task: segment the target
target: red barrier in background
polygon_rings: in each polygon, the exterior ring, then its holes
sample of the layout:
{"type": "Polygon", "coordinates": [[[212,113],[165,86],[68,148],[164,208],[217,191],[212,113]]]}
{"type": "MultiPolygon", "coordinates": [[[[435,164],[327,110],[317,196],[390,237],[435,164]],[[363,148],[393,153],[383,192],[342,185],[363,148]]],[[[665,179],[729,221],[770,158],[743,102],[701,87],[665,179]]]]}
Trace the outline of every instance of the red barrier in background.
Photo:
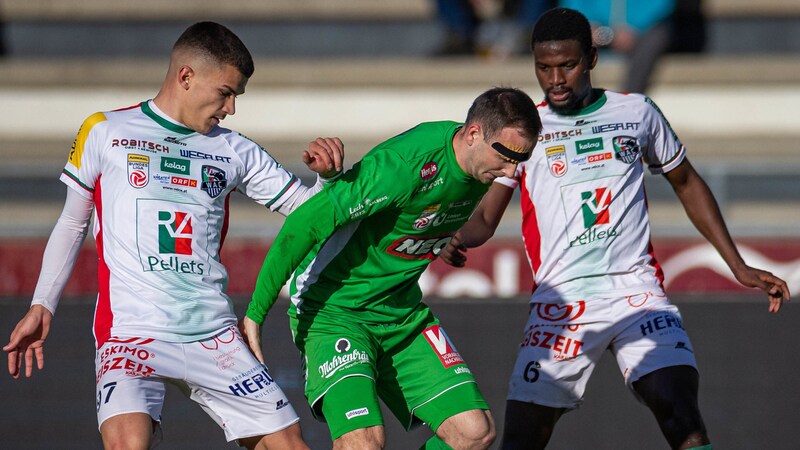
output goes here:
{"type": "MultiPolygon", "coordinates": [[[[511,297],[529,294],[532,276],[521,242],[511,239],[494,239],[488,245],[468,251],[469,260],[465,268],[455,269],[437,260],[430,267],[421,280],[426,295],[445,297],[511,297]]],[[[719,293],[748,291],[737,283],[724,263],[713,248],[704,241],[684,238],[659,240],[654,242],[656,258],[664,269],[667,293],[719,293]]],[[[0,240],[0,297],[30,297],[33,293],[39,272],[45,240],[0,240]]],[[[768,270],[785,279],[796,292],[800,286],[800,240],[779,239],[738,240],[739,248],[746,262],[752,266],[768,270]]],[[[250,295],[268,247],[264,242],[252,239],[233,239],[226,241],[221,257],[230,271],[229,293],[235,296],[250,295]]],[[[97,288],[97,258],[93,245],[87,244],[82,250],[65,292],[65,296],[78,296],[93,295],[97,288]]]]}

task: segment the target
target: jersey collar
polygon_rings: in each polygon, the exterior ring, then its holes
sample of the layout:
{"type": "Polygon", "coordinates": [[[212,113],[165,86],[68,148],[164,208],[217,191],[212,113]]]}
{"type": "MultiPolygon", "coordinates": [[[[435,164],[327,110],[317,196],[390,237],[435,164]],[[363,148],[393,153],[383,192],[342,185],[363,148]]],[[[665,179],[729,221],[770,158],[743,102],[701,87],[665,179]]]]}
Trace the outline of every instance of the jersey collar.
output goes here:
{"type": "Polygon", "coordinates": [[[162,117],[155,112],[150,106],[149,101],[145,101],[141,103],[141,108],[144,114],[149,117],[161,126],[173,132],[181,134],[187,135],[195,133],[195,131],[180,125],[174,123],[162,117]]]}
{"type": "Polygon", "coordinates": [[[558,113],[559,115],[572,116],[577,116],[589,114],[596,111],[602,107],[607,101],[606,93],[605,89],[594,89],[594,94],[596,94],[597,98],[594,102],[587,106],[583,108],[574,111],[570,111],[566,113],[558,113]]]}

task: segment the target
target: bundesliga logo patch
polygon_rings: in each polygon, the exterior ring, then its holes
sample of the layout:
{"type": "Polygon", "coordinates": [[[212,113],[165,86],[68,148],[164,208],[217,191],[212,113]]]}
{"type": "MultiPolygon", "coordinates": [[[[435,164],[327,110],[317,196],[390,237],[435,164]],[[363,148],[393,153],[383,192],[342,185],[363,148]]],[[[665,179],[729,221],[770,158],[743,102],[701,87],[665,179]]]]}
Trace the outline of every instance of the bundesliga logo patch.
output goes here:
{"type": "Polygon", "coordinates": [[[149,181],[149,165],[150,159],[148,156],[136,154],[128,154],[128,177],[130,185],[135,188],[140,189],[146,186],[149,181]]]}

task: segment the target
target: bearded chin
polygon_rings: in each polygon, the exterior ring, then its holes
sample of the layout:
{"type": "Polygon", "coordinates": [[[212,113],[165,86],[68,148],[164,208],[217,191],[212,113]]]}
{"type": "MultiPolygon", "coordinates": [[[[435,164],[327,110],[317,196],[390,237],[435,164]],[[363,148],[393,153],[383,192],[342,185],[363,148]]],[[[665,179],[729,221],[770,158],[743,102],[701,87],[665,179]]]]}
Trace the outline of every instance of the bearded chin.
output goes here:
{"type": "Polygon", "coordinates": [[[555,112],[560,114],[573,112],[580,109],[577,99],[573,97],[566,103],[557,104],[550,102],[549,106],[551,110],[555,112]]]}

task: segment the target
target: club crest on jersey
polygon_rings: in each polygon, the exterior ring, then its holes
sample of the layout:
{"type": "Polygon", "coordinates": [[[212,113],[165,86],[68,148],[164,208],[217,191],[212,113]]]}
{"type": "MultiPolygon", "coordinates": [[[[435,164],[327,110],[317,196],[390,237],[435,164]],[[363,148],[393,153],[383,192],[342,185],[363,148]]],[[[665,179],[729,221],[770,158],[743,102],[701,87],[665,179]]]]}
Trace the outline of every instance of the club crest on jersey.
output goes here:
{"type": "Polygon", "coordinates": [[[564,145],[557,146],[546,148],[545,152],[548,166],[552,175],[556,177],[561,177],[565,175],[568,169],[568,165],[566,155],[566,149],[564,145]]]}
{"type": "Polygon", "coordinates": [[[149,165],[150,159],[148,156],[136,154],[128,154],[127,158],[128,160],[128,176],[129,184],[136,189],[140,189],[146,186],[149,181],[149,165]]]}
{"type": "Polygon", "coordinates": [[[617,159],[625,163],[630,164],[640,158],[641,154],[639,145],[637,140],[635,137],[625,136],[617,136],[612,139],[612,141],[617,159]]]}
{"type": "Polygon", "coordinates": [[[202,182],[201,183],[201,189],[207,193],[211,198],[215,198],[223,192],[227,186],[226,174],[223,170],[213,166],[207,165],[203,165],[201,169],[202,182]]]}
{"type": "Polygon", "coordinates": [[[415,221],[413,227],[416,230],[423,230],[429,227],[434,220],[436,215],[440,208],[440,204],[435,204],[427,206],[422,214],[415,221]]]}
{"type": "Polygon", "coordinates": [[[438,165],[435,161],[431,161],[425,164],[424,164],[420,171],[420,176],[422,180],[427,181],[433,179],[438,173],[438,165]]]}
{"type": "Polygon", "coordinates": [[[460,364],[465,364],[465,362],[442,328],[438,325],[434,325],[423,330],[423,335],[437,355],[440,361],[445,368],[460,364]]]}

